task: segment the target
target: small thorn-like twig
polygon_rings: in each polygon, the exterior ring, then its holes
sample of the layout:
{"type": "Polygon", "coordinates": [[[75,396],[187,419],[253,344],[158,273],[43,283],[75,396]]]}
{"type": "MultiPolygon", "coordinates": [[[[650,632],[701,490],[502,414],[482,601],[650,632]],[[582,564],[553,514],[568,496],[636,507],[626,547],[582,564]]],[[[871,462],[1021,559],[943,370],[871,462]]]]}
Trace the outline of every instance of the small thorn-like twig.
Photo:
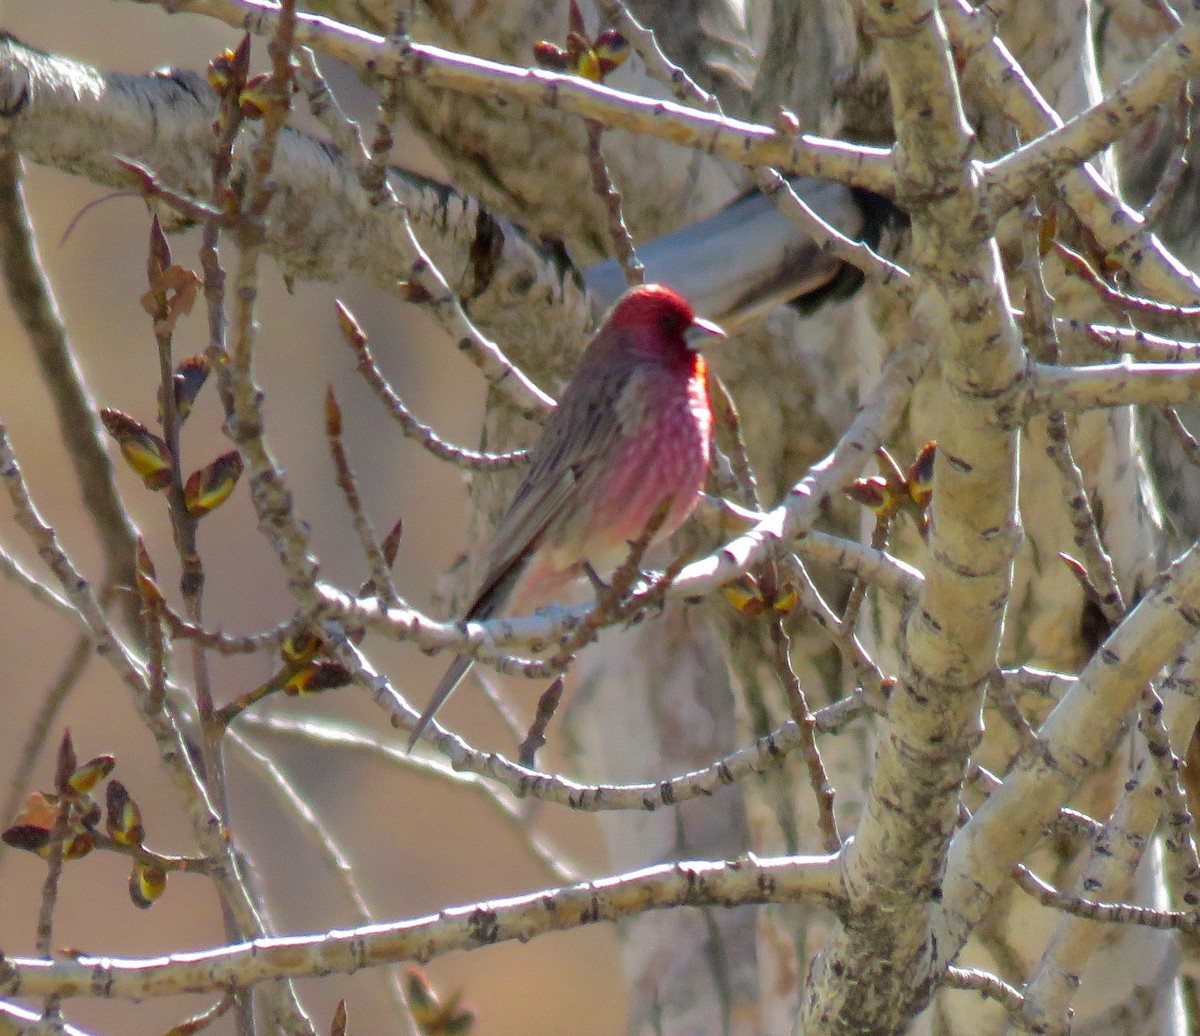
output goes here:
{"type": "Polygon", "coordinates": [[[191,1016],[178,1024],[169,1031],[173,1034],[177,1033],[193,1036],[207,1028],[226,1014],[237,1002],[237,996],[231,992],[227,992],[210,1007],[191,1016]]]}
{"type": "Polygon", "coordinates": [[[617,260],[630,287],[645,284],[645,266],[638,258],[632,237],[624,218],[621,194],[615,186],[604,158],[601,144],[604,128],[599,122],[587,120],[587,156],[594,190],[604,203],[608,214],[608,229],[617,260]]]}
{"type": "Polygon", "coordinates": [[[1040,878],[1024,865],[1018,865],[1015,871],[1018,885],[1041,904],[1084,919],[1114,924],[1132,924],[1162,930],[1176,930],[1194,933],[1200,932],[1200,925],[1192,912],[1158,910],[1133,904],[1103,902],[1062,892],[1040,878]]]}
{"type": "Polygon", "coordinates": [[[342,414],[331,384],[326,395],[326,432],[337,475],[337,482],[352,516],[352,520],[370,569],[372,590],[386,606],[399,606],[401,602],[391,576],[390,566],[384,557],[369,518],[366,514],[342,439],[342,414]]]}
{"type": "Polygon", "coordinates": [[[1190,320],[1200,315],[1200,306],[1189,306],[1175,305],[1126,293],[1110,285],[1085,257],[1056,240],[1054,246],[1068,268],[1094,289],[1104,302],[1121,312],[1168,320],[1190,320]]]}
{"type": "Polygon", "coordinates": [[[761,509],[756,476],[753,471],[741,426],[740,415],[734,400],[723,380],[715,376],[710,376],[710,392],[716,433],[722,441],[724,455],[728,458],[740,500],[743,505],[757,510],[761,509]]]}
{"type": "MultiPolygon", "coordinates": [[[[1074,542],[1082,553],[1082,563],[1090,584],[1094,589],[1108,624],[1114,628],[1124,614],[1125,604],[1111,557],[1104,544],[1097,517],[1086,488],[1083,475],[1074,458],[1065,416],[1060,410],[1047,414],[1047,434],[1050,456],[1059,472],[1068,507],[1074,542]]],[[[1047,288],[1042,267],[1040,234],[1041,218],[1036,206],[1031,206],[1028,231],[1025,235],[1022,267],[1027,289],[1026,322],[1047,363],[1059,363],[1061,352],[1054,316],[1054,301],[1047,288]]],[[[1061,251],[1071,252],[1056,243],[1061,251]]]]}
{"type": "Polygon", "coordinates": [[[511,469],[527,464],[529,452],[523,449],[498,454],[472,450],[455,445],[440,437],[431,427],[415,417],[378,368],[371,351],[366,334],[348,308],[342,302],[336,301],[339,323],[343,337],[357,357],[357,369],[400,426],[404,434],[418,443],[433,456],[469,471],[494,471],[511,469]]]}
{"type": "Polygon", "coordinates": [[[564,688],[563,676],[558,676],[539,698],[534,720],[525,738],[519,747],[518,754],[519,765],[532,769],[536,768],[536,754],[546,742],[545,732],[560,703],[564,688]]]}
{"type": "Polygon", "coordinates": [[[835,790],[825,769],[815,737],[816,722],[791,662],[790,651],[790,638],[784,624],[784,615],[772,610],[771,637],[775,652],[774,662],[777,675],[785,691],[792,717],[802,735],[802,754],[808,771],[810,783],[817,801],[817,823],[826,852],[838,852],[842,845],[835,814],[835,790]]]}
{"type": "Polygon", "coordinates": [[[975,968],[965,968],[952,965],[946,971],[946,985],[951,988],[974,991],[986,998],[998,1003],[1014,1018],[1019,1018],[1025,1003],[1025,998],[1017,989],[994,974],[975,968]]]}
{"type": "Polygon", "coordinates": [[[1189,463],[1196,466],[1200,466],[1200,441],[1187,428],[1178,411],[1175,407],[1164,407],[1161,411],[1164,418],[1176,436],[1189,463]]]}
{"type": "Polygon", "coordinates": [[[993,703],[1002,717],[1017,735],[1024,748],[1037,748],[1041,743],[1037,734],[1021,709],[1016,696],[997,668],[988,684],[987,693],[993,703]]]}

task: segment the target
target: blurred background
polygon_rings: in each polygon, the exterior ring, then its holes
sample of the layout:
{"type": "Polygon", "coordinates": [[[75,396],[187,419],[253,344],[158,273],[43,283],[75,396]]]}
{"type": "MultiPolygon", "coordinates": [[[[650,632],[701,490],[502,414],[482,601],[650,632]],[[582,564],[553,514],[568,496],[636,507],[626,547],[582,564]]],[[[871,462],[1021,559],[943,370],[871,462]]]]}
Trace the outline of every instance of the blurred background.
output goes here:
{"type": "MultiPolygon", "coordinates": [[[[404,439],[356,374],[335,325],[333,299],[344,299],[367,330],[381,366],[418,416],[458,443],[476,442],[484,393],[477,373],[420,312],[362,281],[296,284],[291,295],[271,263],[263,264],[259,380],[266,393],[268,441],[286,471],[299,516],[309,523],[324,578],[354,588],[367,575],[323,435],[323,398],[331,384],[343,406],[347,446],[369,515],[381,536],[399,516],[405,529],[395,572],[400,592],[420,607],[432,608],[436,581],[463,549],[467,495],[460,475],[404,439]]],[[[258,732],[254,745],[271,753],[349,854],[358,883],[379,920],[420,916],[448,906],[536,890],[557,883],[529,850],[524,832],[477,792],[357,754],[258,732]]],[[[87,212],[64,242],[72,218],[109,189],[32,166],[25,184],[41,253],[90,391],[96,400],[153,424],[158,373],[154,338],[142,307],[149,214],[138,198],[114,198],[87,212]]],[[[624,995],[614,930],[602,926],[435,960],[426,970],[439,993],[462,991],[482,1034],[570,1033],[589,1036],[623,1031],[624,995]]],[[[108,69],[137,73],[164,66],[198,69],[239,35],[213,21],[99,0],[1,0],[0,28],[32,46],[108,69]]],[[[65,868],[53,944],[94,953],[141,956],[221,944],[220,915],[208,881],[173,875],[162,900],[143,913],[129,902],[126,861],[99,852],[65,868]]],[[[355,925],[360,920],[327,862],[259,769],[237,751],[228,755],[234,834],[250,853],[277,931],[297,934],[355,925]]],[[[56,721],[32,787],[51,790],[54,747],[68,725],[81,759],[111,752],[121,778],[143,810],[150,848],[169,853],[194,852],[189,829],[128,694],[103,661],[93,660],[56,721]]],[[[0,299],[0,411],[39,507],[85,574],[99,580],[104,566],[23,332],[5,299],[0,299]]],[[[284,582],[242,487],[202,523],[199,536],[207,575],[207,624],[235,634],[264,630],[292,614],[284,582]]],[[[0,779],[5,799],[32,723],[78,637],[78,630],[10,582],[0,582],[0,779]]],[[[351,1030],[357,1034],[402,1032],[381,972],[299,983],[319,1029],[326,1030],[338,998],[348,1000],[351,1030]]],[[[9,849],[0,858],[0,947],[10,955],[32,955],[44,861],[9,849]]],[[[70,1001],[67,1019],[95,1033],[137,1036],[163,1031],[210,1002],[202,997],[140,1004],[70,1001]]],[[[157,565],[160,585],[170,594],[177,586],[178,569],[163,503],[118,458],[119,486],[157,565]]],[[[393,747],[403,740],[362,692],[347,688],[318,698],[273,700],[264,710],[291,717],[310,714],[364,725],[393,747]]],[[[533,823],[586,876],[607,872],[595,819],[549,806],[533,823]]],[[[419,707],[446,664],[403,646],[368,643],[371,657],[419,707]]],[[[442,718],[477,744],[512,749],[504,727],[476,683],[459,692],[442,718]]],[[[191,471],[227,450],[215,390],[208,386],[184,430],[184,467],[191,471]]],[[[220,702],[249,690],[272,674],[271,658],[212,659],[220,702]]],[[[4,502],[0,507],[0,542],[33,570],[46,573],[4,502]]],[[[343,71],[327,63],[324,70],[345,105],[360,115],[370,112],[371,96],[343,71]]],[[[177,358],[202,352],[208,337],[200,306],[176,333],[177,358]]],[[[396,159],[426,174],[439,174],[427,151],[409,133],[401,136],[396,159]]],[[[196,268],[199,235],[172,237],[175,262],[196,268]]],[[[533,710],[530,691],[519,701],[523,718],[533,710]]],[[[551,743],[542,765],[562,762],[551,743]]],[[[226,1019],[208,1032],[233,1031],[226,1019]]]]}

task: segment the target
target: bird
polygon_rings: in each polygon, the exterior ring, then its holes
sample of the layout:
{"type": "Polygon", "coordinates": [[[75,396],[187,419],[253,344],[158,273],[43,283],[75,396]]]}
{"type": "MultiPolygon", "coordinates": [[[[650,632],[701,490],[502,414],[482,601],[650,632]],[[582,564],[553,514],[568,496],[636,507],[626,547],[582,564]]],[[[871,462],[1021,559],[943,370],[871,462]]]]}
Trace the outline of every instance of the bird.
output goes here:
{"type": "MultiPolygon", "coordinates": [[[[487,554],[485,574],[462,621],[483,621],[506,611],[518,614],[547,602],[580,575],[612,571],[628,556],[630,545],[665,508],[654,543],[665,540],[681,526],[700,500],[712,453],[713,421],[706,362],[700,347],[726,337],[722,327],[697,315],[681,293],[659,283],[632,287],[615,302],[581,356],[576,369],[530,452],[528,471],[499,523],[487,554]]],[[[473,664],[469,656],[457,655],[410,733],[409,752],[473,664]]]]}

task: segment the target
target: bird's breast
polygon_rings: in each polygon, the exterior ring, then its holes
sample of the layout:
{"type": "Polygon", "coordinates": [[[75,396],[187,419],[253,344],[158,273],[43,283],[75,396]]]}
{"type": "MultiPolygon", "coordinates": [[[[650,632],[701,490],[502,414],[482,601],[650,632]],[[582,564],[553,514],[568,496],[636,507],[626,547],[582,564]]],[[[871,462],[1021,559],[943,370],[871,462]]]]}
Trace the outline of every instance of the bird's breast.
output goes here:
{"type": "Polygon", "coordinates": [[[624,433],[619,439],[611,463],[596,485],[596,507],[588,523],[588,559],[598,569],[614,567],[627,556],[629,542],[639,537],[665,500],[670,502],[667,516],[654,540],[661,541],[676,531],[695,507],[709,467],[711,452],[712,420],[704,362],[698,355],[690,376],[681,377],[679,372],[655,372],[632,385],[618,405],[624,433]]]}

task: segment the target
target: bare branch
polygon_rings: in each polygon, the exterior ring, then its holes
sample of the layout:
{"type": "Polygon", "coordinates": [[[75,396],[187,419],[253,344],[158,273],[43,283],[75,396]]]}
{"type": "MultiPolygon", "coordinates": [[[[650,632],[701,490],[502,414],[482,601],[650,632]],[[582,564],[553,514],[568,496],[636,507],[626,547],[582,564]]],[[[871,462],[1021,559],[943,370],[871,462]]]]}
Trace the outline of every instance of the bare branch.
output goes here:
{"type": "MultiPolygon", "coordinates": [[[[787,135],[768,127],[717,116],[670,102],[649,100],[573,76],[510,66],[409,41],[395,61],[399,72],[420,77],[426,84],[475,96],[495,97],[576,115],[610,126],[650,134],[742,164],[773,166],[789,172],[835,180],[888,194],[893,185],[889,151],[805,134],[787,135]]],[[[386,38],[315,15],[303,14],[297,20],[296,41],[345,61],[362,72],[392,64],[386,38]]],[[[263,0],[171,0],[162,4],[170,11],[203,14],[259,35],[273,34],[279,9],[263,0]]]]}
{"type": "Polygon", "coordinates": [[[1091,107],[996,161],[985,165],[983,189],[987,198],[987,211],[993,222],[1028,199],[1041,184],[1059,178],[1119,138],[1143,121],[1157,106],[1181,88],[1198,67],[1196,54],[1200,49],[1200,17],[1192,16],[1148,58],[1128,80],[1091,107]]]}
{"type": "Polygon", "coordinates": [[[432,917],[379,924],[335,933],[256,940],[243,945],[190,953],[178,958],[137,960],[81,955],[71,960],[49,961],[8,957],[0,961],[0,989],[4,995],[43,996],[56,993],[107,998],[136,998],[246,986],[271,979],[344,973],[406,960],[428,960],[449,952],[471,949],[630,916],[651,909],[702,905],[728,907],[769,901],[818,903],[836,909],[842,898],[840,863],[838,856],[794,856],[777,859],[748,857],[730,862],[684,861],[517,897],[447,909],[432,917]]]}
{"type": "Polygon", "coordinates": [[[1030,365],[1029,376],[1025,389],[1025,407],[1021,418],[1049,410],[1080,411],[1116,407],[1134,404],[1177,405],[1193,401],[1200,390],[1200,363],[1139,363],[1123,361],[1113,364],[1067,367],[1034,363],[1030,365]]]}

